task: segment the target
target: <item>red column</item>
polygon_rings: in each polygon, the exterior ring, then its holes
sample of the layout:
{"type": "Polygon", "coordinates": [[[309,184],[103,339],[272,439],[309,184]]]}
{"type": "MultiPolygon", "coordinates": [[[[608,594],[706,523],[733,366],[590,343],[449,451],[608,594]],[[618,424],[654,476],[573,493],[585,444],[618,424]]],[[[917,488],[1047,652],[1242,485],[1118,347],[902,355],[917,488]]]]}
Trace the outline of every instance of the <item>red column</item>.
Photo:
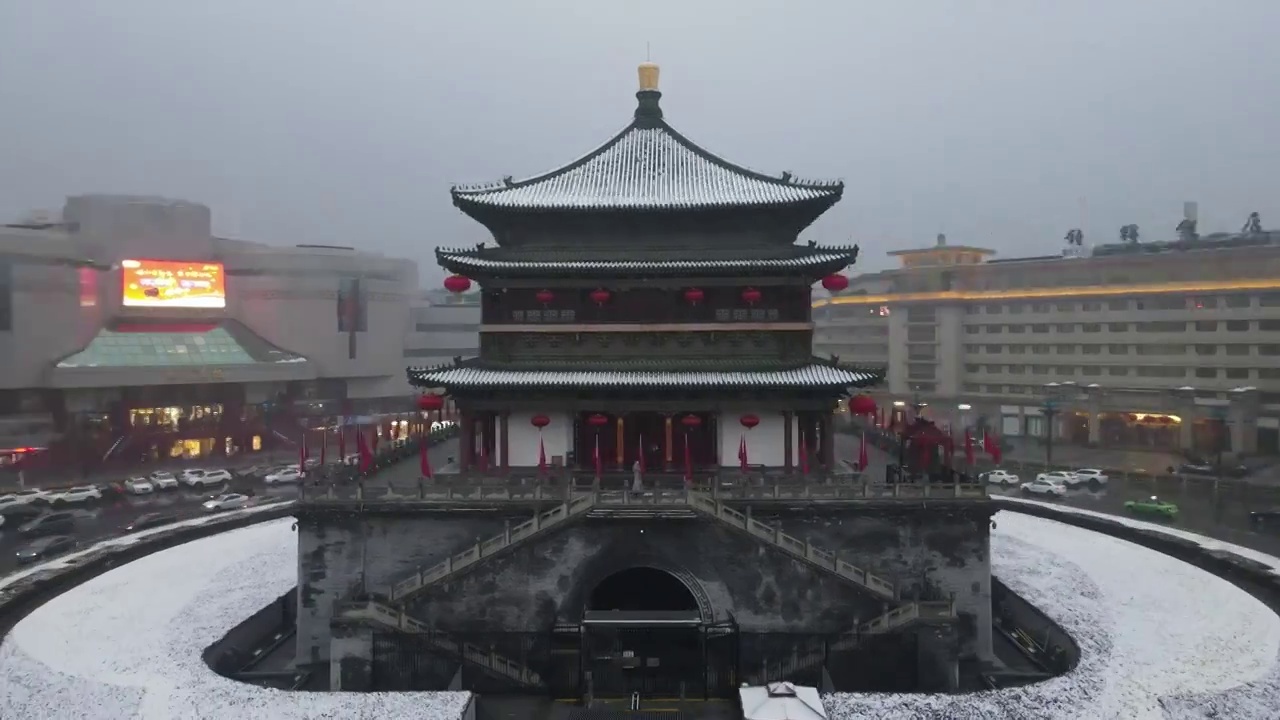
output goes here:
{"type": "Polygon", "coordinates": [[[794,462],[793,455],[793,447],[794,417],[792,411],[783,411],[782,414],[784,421],[784,465],[787,472],[791,471],[794,462]]]}
{"type": "Polygon", "coordinates": [[[500,417],[501,446],[500,451],[502,469],[506,471],[509,467],[509,436],[508,432],[509,420],[509,411],[503,411],[500,417]]]}

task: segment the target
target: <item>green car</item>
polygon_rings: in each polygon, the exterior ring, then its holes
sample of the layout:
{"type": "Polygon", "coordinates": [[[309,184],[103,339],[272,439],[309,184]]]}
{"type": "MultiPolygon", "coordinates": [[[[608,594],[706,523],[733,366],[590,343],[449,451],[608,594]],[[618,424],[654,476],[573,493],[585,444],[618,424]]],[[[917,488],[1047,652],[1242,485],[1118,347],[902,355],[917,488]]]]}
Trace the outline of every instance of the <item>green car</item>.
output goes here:
{"type": "Polygon", "coordinates": [[[1148,500],[1140,501],[1126,501],[1124,505],[1125,509],[1134,514],[1156,515],[1166,519],[1176,519],[1178,512],[1178,508],[1176,504],[1160,501],[1155,495],[1148,500]]]}

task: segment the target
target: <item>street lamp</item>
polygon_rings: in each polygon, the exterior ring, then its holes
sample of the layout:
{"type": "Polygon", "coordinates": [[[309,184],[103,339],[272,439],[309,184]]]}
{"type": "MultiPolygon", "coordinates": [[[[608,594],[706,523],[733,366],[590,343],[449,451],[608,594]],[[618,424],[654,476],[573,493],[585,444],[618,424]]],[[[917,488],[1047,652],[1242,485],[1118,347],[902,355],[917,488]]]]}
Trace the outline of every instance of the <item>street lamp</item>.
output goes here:
{"type": "Polygon", "coordinates": [[[1054,426],[1054,418],[1060,412],[1056,406],[1061,385],[1055,382],[1045,384],[1045,399],[1041,408],[1042,415],[1045,419],[1045,463],[1047,471],[1052,464],[1052,457],[1054,426]]]}
{"type": "Polygon", "coordinates": [[[1223,406],[1212,406],[1210,412],[1216,422],[1217,435],[1215,439],[1216,461],[1216,473],[1218,486],[1220,485],[1223,478],[1223,458],[1227,437],[1229,431],[1227,423],[1227,408],[1223,406]]]}

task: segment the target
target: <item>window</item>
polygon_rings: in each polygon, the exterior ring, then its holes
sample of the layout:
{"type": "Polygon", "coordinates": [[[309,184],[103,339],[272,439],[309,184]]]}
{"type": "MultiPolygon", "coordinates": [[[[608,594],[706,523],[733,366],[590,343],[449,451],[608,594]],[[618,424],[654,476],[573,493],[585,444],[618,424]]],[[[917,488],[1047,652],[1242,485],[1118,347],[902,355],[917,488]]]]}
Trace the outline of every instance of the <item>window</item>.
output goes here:
{"type": "Polygon", "coordinates": [[[912,307],[907,309],[907,322],[932,322],[936,321],[936,315],[934,307],[912,307]]]}
{"type": "Polygon", "coordinates": [[[989,373],[993,373],[997,374],[1003,372],[1003,366],[994,364],[990,365],[986,365],[984,370],[989,373]]]}
{"type": "Polygon", "coordinates": [[[1263,380],[1280,380],[1280,368],[1257,368],[1258,375],[1258,379],[1263,380]]]}
{"type": "Polygon", "coordinates": [[[1101,311],[1102,307],[1101,303],[1096,301],[1081,302],[1081,309],[1085,312],[1096,312],[1101,311]]]}
{"type": "Polygon", "coordinates": [[[976,314],[981,311],[979,306],[970,305],[965,307],[966,314],[976,314]]]}
{"type": "Polygon", "coordinates": [[[985,330],[987,334],[998,334],[1002,332],[1003,326],[999,325],[985,325],[985,330]]]}
{"type": "Polygon", "coordinates": [[[978,334],[982,326],[974,325],[966,325],[965,330],[966,334],[978,334]]]}
{"type": "Polygon", "coordinates": [[[985,346],[985,352],[992,354],[1001,354],[1003,347],[999,345],[992,345],[990,344],[985,346]]]}
{"type": "Polygon", "coordinates": [[[1257,345],[1258,353],[1261,356],[1280,356],[1280,345],[1273,344],[1257,345]]]}
{"type": "Polygon", "coordinates": [[[977,373],[981,371],[981,366],[976,364],[965,364],[965,371],[968,373],[977,373]]]}
{"type": "Polygon", "coordinates": [[[1218,325],[1217,321],[1196,321],[1194,324],[1194,329],[1198,332],[1216,332],[1218,325]]]}
{"type": "MultiPolygon", "coordinates": [[[[1136,345],[1136,354],[1142,356],[1184,355],[1187,351],[1186,345],[1178,344],[1153,344],[1149,345],[1136,345]]],[[[1195,346],[1198,348],[1203,346],[1195,346]]]]}
{"type": "Polygon", "coordinates": [[[1014,334],[1021,334],[1025,333],[1026,329],[1026,325],[1009,325],[1008,328],[1009,333],[1014,334]]]}
{"type": "Polygon", "coordinates": [[[1107,304],[1107,309],[1111,311],[1124,311],[1129,309],[1129,300],[1125,299],[1120,299],[1118,300],[1110,300],[1107,304]]]}
{"type": "Polygon", "coordinates": [[[1227,331],[1236,332],[1247,332],[1249,329],[1249,321],[1245,320],[1230,320],[1225,323],[1227,331]]]}
{"type": "Polygon", "coordinates": [[[1056,310],[1059,312],[1071,312],[1075,311],[1076,307],[1075,303],[1065,302],[1061,302],[1056,304],[1056,310]]]}
{"type": "Polygon", "coordinates": [[[1090,355],[1097,355],[1101,354],[1102,346],[1089,344],[1089,345],[1081,345],[1081,354],[1090,355]]]}
{"type": "Polygon", "coordinates": [[[1251,297],[1246,295],[1230,295],[1223,298],[1225,307],[1230,308],[1246,308],[1251,307],[1251,297]]]}
{"type": "Polygon", "coordinates": [[[1136,324],[1136,330],[1141,333],[1162,333],[1183,332],[1186,328],[1186,323],[1182,321],[1151,321],[1147,322],[1141,322],[1136,324]]]}
{"type": "Polygon", "coordinates": [[[1101,324],[1095,323],[1086,323],[1081,325],[1082,332],[1087,333],[1096,333],[1101,332],[1101,324]]]}
{"type": "Polygon", "coordinates": [[[1062,355],[1068,355],[1075,354],[1076,350],[1076,345],[1056,345],[1056,353],[1062,355]]]}
{"type": "Polygon", "coordinates": [[[1250,353],[1250,346],[1242,344],[1233,344],[1229,345],[1226,345],[1226,355],[1231,356],[1248,356],[1250,353]]]}
{"type": "Polygon", "coordinates": [[[967,393],[978,393],[982,392],[982,386],[978,384],[974,383],[963,383],[962,386],[963,391],[967,393]]]}
{"type": "Polygon", "coordinates": [[[927,326],[916,326],[908,328],[908,342],[931,342],[936,341],[936,328],[927,326]]]}
{"type": "Polygon", "coordinates": [[[1047,334],[1050,330],[1050,326],[1046,324],[1033,324],[1031,327],[1033,333],[1040,334],[1047,334]]]}
{"type": "Polygon", "coordinates": [[[1258,328],[1261,331],[1280,331],[1280,320],[1260,320],[1258,328]]]}
{"type": "Polygon", "coordinates": [[[1032,374],[1037,375],[1048,375],[1050,368],[1046,366],[1032,366],[1032,374]]]}
{"type": "Polygon", "coordinates": [[[1187,305],[1186,298],[1175,296],[1162,297],[1158,296],[1154,297],[1141,299],[1136,301],[1136,306],[1138,310],[1147,310],[1151,311],[1166,310],[1177,310],[1186,309],[1187,305]]]}
{"type": "Polygon", "coordinates": [[[1124,376],[1128,374],[1128,368],[1119,366],[1113,366],[1108,368],[1108,375],[1113,376],[1124,376]]]}
{"type": "Polygon", "coordinates": [[[1006,367],[1009,374],[1022,374],[1026,371],[1026,366],[1022,365],[1010,365],[1006,367]]]}
{"type": "Polygon", "coordinates": [[[1074,332],[1075,328],[1075,323],[1063,323],[1056,325],[1056,331],[1059,333],[1069,333],[1074,332]]]}
{"type": "Polygon", "coordinates": [[[1194,346],[1196,355],[1201,356],[1207,356],[1216,355],[1218,352],[1218,345],[1198,344],[1194,346]]]}
{"type": "Polygon", "coordinates": [[[984,309],[986,314],[992,315],[999,314],[1003,313],[1003,307],[999,305],[987,305],[984,309]]]}
{"type": "Polygon", "coordinates": [[[1186,368],[1181,366],[1173,366],[1164,365],[1160,366],[1143,366],[1137,368],[1137,375],[1141,377],[1160,378],[1178,378],[1185,377],[1186,372],[1186,368]]]}
{"type": "Polygon", "coordinates": [[[1250,376],[1250,371],[1246,368],[1229,368],[1225,370],[1225,375],[1227,379],[1236,380],[1248,380],[1250,376]]]}
{"type": "Polygon", "coordinates": [[[1280,307],[1280,293],[1267,293],[1259,296],[1259,307],[1280,307]]]}
{"type": "Polygon", "coordinates": [[[909,363],[907,367],[908,379],[933,379],[935,376],[935,367],[933,364],[909,363]]]}
{"type": "Polygon", "coordinates": [[[1216,309],[1218,306],[1218,297],[1193,297],[1189,299],[1189,306],[1195,310],[1203,310],[1216,309]]]}
{"type": "Polygon", "coordinates": [[[981,351],[982,346],[974,344],[965,344],[965,352],[971,354],[977,353],[981,351]]]}
{"type": "Polygon", "coordinates": [[[1009,348],[1009,354],[1026,354],[1026,346],[1022,345],[1010,345],[1009,348]]]}
{"type": "Polygon", "coordinates": [[[1032,354],[1037,355],[1046,355],[1051,353],[1052,347],[1045,345],[1035,345],[1031,346],[1030,345],[1032,354]]]}
{"type": "Polygon", "coordinates": [[[1008,309],[1010,314],[1022,314],[1025,307],[1021,304],[1011,304],[1008,309]]]}
{"type": "Polygon", "coordinates": [[[1129,332],[1129,323],[1108,323],[1107,328],[1109,332],[1129,332]]]}
{"type": "Polygon", "coordinates": [[[1086,366],[1081,369],[1084,376],[1098,376],[1102,374],[1102,368],[1097,366],[1086,366]]]}
{"type": "Polygon", "coordinates": [[[1051,311],[1051,306],[1047,303],[1036,303],[1031,306],[1032,312],[1037,313],[1047,313],[1051,311]]]}
{"type": "Polygon", "coordinates": [[[367,332],[367,305],[360,278],[348,278],[340,278],[337,293],[336,314],[337,332],[367,332]]]}
{"type": "Polygon", "coordinates": [[[908,360],[936,360],[936,346],[930,345],[917,345],[909,348],[908,353],[908,360]]]}
{"type": "Polygon", "coordinates": [[[1108,350],[1108,354],[1115,355],[1123,355],[1128,354],[1129,346],[1122,344],[1111,344],[1107,346],[1108,350]]]}
{"type": "Polygon", "coordinates": [[[1218,368],[1197,368],[1195,371],[1195,377],[1199,379],[1217,379],[1218,368]]]}

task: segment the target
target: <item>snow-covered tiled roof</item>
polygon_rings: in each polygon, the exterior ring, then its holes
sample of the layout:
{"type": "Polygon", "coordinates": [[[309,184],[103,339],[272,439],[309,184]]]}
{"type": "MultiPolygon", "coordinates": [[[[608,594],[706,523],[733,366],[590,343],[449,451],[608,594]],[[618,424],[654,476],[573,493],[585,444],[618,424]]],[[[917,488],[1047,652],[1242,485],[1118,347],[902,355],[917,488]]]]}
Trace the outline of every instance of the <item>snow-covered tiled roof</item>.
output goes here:
{"type": "Polygon", "coordinates": [[[468,366],[455,366],[440,368],[410,368],[408,372],[412,383],[425,386],[482,387],[692,387],[861,387],[877,383],[883,378],[882,373],[870,370],[851,370],[829,364],[816,363],[785,370],[751,371],[700,371],[696,372],[601,370],[514,370],[468,366]]]}
{"type": "Polygon", "coordinates": [[[500,252],[447,248],[436,249],[437,260],[443,266],[455,272],[534,274],[561,271],[577,271],[660,274],[682,274],[696,272],[711,272],[764,270],[777,271],[820,269],[829,272],[835,272],[855,262],[858,250],[854,248],[817,248],[776,257],[752,258],[743,256],[705,259],[660,260],[656,259],[559,259],[549,256],[537,259],[511,256],[500,252]]]}
{"type": "Polygon", "coordinates": [[[452,190],[455,203],[518,209],[567,210],[616,209],[692,209],[721,207],[776,206],[821,199],[838,200],[844,190],[842,181],[800,181],[786,173],[777,178],[749,170],[707,153],[660,120],[653,126],[631,125],[595,151],[563,167],[528,179],[480,186],[456,187],[452,190]]]}

